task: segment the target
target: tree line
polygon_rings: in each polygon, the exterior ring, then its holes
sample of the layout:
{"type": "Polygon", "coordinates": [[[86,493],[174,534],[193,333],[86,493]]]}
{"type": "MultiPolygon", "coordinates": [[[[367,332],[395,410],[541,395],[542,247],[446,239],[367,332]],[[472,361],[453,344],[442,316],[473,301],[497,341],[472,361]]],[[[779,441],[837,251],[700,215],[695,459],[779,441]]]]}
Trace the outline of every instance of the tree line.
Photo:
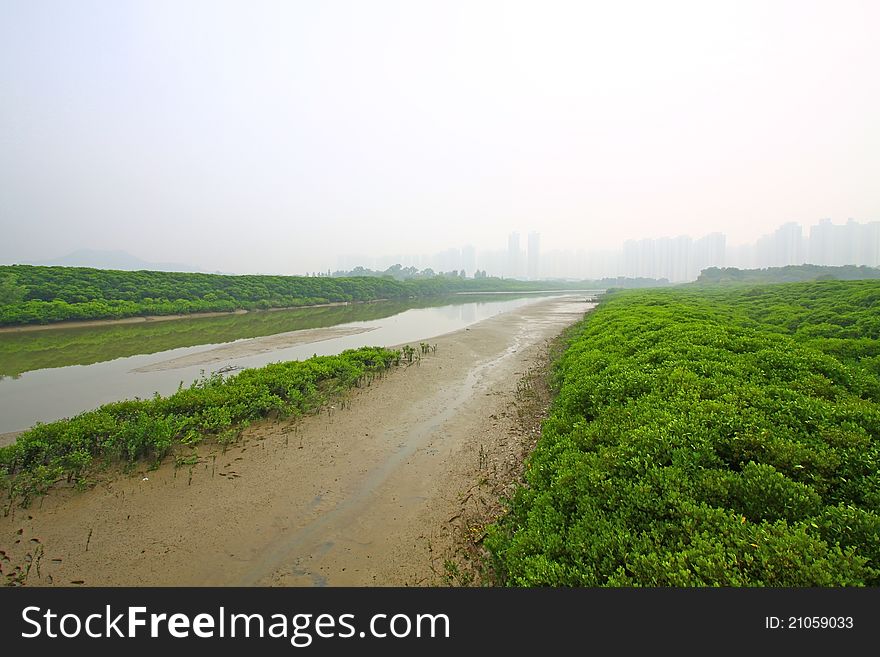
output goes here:
{"type": "Polygon", "coordinates": [[[121,271],[74,267],[8,265],[0,267],[0,325],[15,325],[73,320],[112,319],[136,316],[180,314],[310,306],[333,303],[419,298],[459,292],[484,291],[522,291],[577,287],[570,283],[527,282],[492,278],[469,279],[460,277],[442,276],[397,280],[389,276],[331,277],[208,274],[148,271],[121,271]]]}
{"type": "Polygon", "coordinates": [[[828,266],[807,264],[759,269],[740,269],[732,267],[725,268],[711,267],[702,271],[696,282],[700,284],[735,283],[775,283],[798,282],[829,280],[855,280],[880,279],[880,268],[850,265],[844,266],[828,266]]]}

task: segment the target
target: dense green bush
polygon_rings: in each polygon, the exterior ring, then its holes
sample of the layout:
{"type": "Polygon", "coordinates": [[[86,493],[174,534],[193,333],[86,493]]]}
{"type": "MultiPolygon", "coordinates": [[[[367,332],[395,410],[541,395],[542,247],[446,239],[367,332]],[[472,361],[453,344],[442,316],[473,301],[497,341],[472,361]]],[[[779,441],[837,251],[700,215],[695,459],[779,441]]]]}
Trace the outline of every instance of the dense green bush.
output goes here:
{"type": "Polygon", "coordinates": [[[491,528],[486,542],[501,582],[511,585],[622,586],[825,586],[880,584],[880,386],[877,363],[880,334],[880,282],[859,281],[720,288],[687,288],[613,293],[579,325],[555,371],[558,394],[521,486],[510,502],[510,513],[491,528]]]}
{"type": "Polygon", "coordinates": [[[0,325],[42,324],[70,320],[111,319],[148,315],[159,315],[307,306],[332,303],[427,297],[463,291],[521,291],[572,288],[574,284],[505,280],[496,278],[468,279],[438,276],[430,278],[399,281],[389,277],[358,277],[346,278],[252,275],[228,275],[148,271],[121,271],[74,267],[11,265],[0,267],[0,325]]]}
{"type": "Polygon", "coordinates": [[[218,374],[203,378],[167,397],[158,396],[147,400],[126,400],[105,405],[72,418],[35,426],[18,437],[16,443],[0,449],[0,473],[10,500],[19,499],[25,503],[34,495],[43,492],[61,478],[76,482],[83,480],[96,460],[134,462],[141,459],[161,460],[175,445],[193,445],[209,437],[224,443],[234,439],[246,424],[275,412],[283,416],[303,413],[319,406],[328,394],[354,386],[362,378],[389,368],[399,355],[384,348],[366,347],[347,351],[337,356],[318,356],[302,361],[283,362],[246,370],[228,377],[218,374]]]}
{"type": "Polygon", "coordinates": [[[853,280],[880,279],[880,268],[861,265],[831,266],[807,264],[778,267],[771,267],[760,269],[747,269],[711,267],[703,270],[697,280],[697,284],[737,283],[748,282],[761,284],[815,281],[840,280],[846,281],[853,280]]]}

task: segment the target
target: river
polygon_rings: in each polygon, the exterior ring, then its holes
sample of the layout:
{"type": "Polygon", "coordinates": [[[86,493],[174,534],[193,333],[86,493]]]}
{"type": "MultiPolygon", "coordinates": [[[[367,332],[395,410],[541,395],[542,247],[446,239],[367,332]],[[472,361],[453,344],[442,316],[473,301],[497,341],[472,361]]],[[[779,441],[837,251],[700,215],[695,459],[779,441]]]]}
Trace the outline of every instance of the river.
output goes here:
{"type": "Polygon", "coordinates": [[[0,435],[23,431],[37,422],[47,422],[68,417],[112,401],[135,397],[146,398],[157,393],[167,395],[207,374],[265,365],[271,362],[302,359],[315,355],[330,355],[366,345],[387,346],[425,341],[534,302],[557,294],[461,296],[405,302],[385,302],[149,322],[7,333],[0,334],[0,435]]]}

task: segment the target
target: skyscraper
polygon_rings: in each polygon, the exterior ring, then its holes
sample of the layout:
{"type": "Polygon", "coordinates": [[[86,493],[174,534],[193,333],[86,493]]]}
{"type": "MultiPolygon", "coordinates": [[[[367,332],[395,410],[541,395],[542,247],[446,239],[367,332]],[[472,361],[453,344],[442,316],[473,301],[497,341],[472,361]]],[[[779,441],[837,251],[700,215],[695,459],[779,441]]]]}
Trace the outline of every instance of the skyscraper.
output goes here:
{"type": "Polygon", "coordinates": [[[804,260],[804,241],[802,228],[800,224],[793,222],[789,222],[778,228],[774,235],[774,246],[773,261],[776,266],[796,265],[803,264],[804,260]]]}
{"type": "Polygon", "coordinates": [[[819,224],[811,226],[809,241],[809,263],[819,265],[830,265],[834,264],[834,227],[829,217],[821,220],[819,224]]]}
{"type": "Polygon", "coordinates": [[[694,242],[692,270],[692,276],[697,278],[703,269],[710,267],[725,267],[725,262],[726,240],[725,235],[719,232],[714,232],[699,239],[694,242]]]}
{"type": "Polygon", "coordinates": [[[875,221],[864,225],[859,258],[859,264],[875,267],[880,266],[880,222],[875,221]]]}

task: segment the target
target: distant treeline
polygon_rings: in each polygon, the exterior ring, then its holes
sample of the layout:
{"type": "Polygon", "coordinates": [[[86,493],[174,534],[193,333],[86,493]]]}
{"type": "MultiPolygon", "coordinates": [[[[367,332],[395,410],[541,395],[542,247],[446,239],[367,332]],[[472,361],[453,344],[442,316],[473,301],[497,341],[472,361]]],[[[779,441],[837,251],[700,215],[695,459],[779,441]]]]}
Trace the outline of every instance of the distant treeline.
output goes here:
{"type": "MultiPolygon", "coordinates": [[[[447,272],[435,272],[431,267],[420,270],[412,266],[404,267],[398,263],[383,270],[375,270],[359,266],[349,270],[338,270],[329,275],[336,278],[343,277],[390,277],[396,280],[404,280],[433,278],[437,276],[451,278],[466,278],[468,273],[464,270],[454,270],[447,272]]],[[[474,278],[487,278],[484,271],[476,270],[473,275],[474,278]]]]}
{"type": "Polygon", "coordinates": [[[101,270],[92,268],[9,265],[0,267],[0,325],[43,324],[71,320],[115,319],[136,316],[261,309],[308,306],[338,302],[362,302],[380,299],[399,299],[418,298],[460,292],[499,291],[530,291],[582,287],[581,283],[506,280],[491,277],[476,279],[440,276],[402,281],[389,277],[351,277],[347,278],[247,275],[242,276],[173,272],[101,270]]]}
{"type": "MultiPolygon", "coordinates": [[[[549,280],[539,281],[525,281],[514,279],[504,279],[488,276],[486,270],[476,269],[473,274],[473,279],[485,281],[490,280],[503,281],[509,290],[521,289],[525,291],[536,289],[536,285],[541,289],[574,288],[580,289],[635,288],[660,287],[669,285],[668,279],[617,277],[610,277],[577,281],[549,280]]],[[[333,277],[388,277],[402,281],[437,278],[466,279],[468,273],[464,270],[454,270],[439,273],[430,268],[419,270],[412,266],[404,267],[398,263],[383,270],[375,270],[358,266],[351,270],[338,270],[329,275],[333,277]]]]}
{"type": "Polygon", "coordinates": [[[696,282],[700,284],[733,283],[771,283],[804,282],[830,280],[853,280],[880,279],[880,268],[853,265],[845,266],[826,266],[805,264],[759,269],[720,268],[714,267],[708,268],[702,271],[696,282]]]}

